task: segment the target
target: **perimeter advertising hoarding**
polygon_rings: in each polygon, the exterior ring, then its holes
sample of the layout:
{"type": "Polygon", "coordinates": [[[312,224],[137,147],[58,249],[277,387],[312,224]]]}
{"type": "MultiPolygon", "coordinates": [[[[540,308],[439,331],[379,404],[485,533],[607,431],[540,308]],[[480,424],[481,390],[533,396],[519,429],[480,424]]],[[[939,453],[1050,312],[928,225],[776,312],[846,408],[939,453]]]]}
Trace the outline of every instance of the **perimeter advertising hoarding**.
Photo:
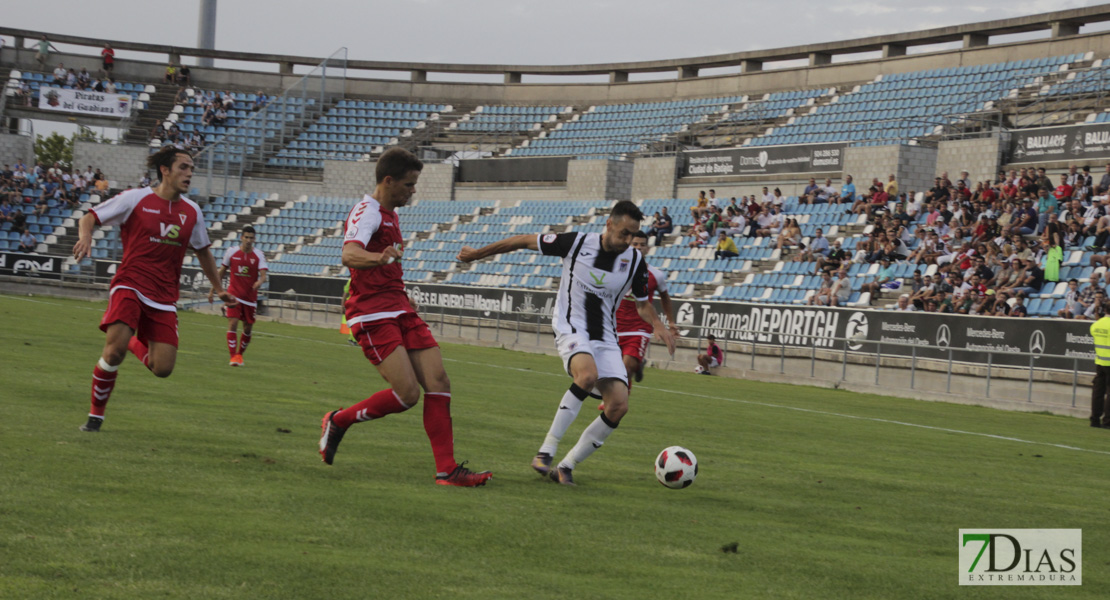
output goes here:
{"type": "Polygon", "coordinates": [[[844,153],[847,143],[733,148],[684,152],[680,177],[712,177],[746,175],[839,172],[843,170],[844,153]]]}
{"type": "Polygon", "coordinates": [[[1009,149],[1009,163],[1013,164],[1070,161],[1081,162],[1099,159],[1110,159],[1110,123],[1072,126],[1029,129],[1012,131],[1009,149]]]}
{"type": "Polygon", "coordinates": [[[60,279],[63,257],[10,252],[0,252],[0,275],[12,275],[48,279],[60,279]]]}
{"type": "MultiPolygon", "coordinates": [[[[907,312],[675,300],[676,322],[685,337],[699,337],[712,332],[719,340],[764,345],[844,350],[844,342],[819,337],[849,339],[847,351],[868,354],[875,353],[876,342],[882,343],[882,354],[947,360],[951,348],[953,361],[986,365],[989,359],[993,365],[1030,366],[1030,356],[1013,356],[1015,352],[1065,356],[1073,358],[1033,357],[1033,367],[1070,370],[1078,366],[1080,371],[1093,372],[1093,342],[1089,334],[1090,322],[1037,319],[1018,319],[907,312]]],[[[407,286],[423,312],[433,313],[443,309],[449,314],[480,312],[488,316],[499,310],[521,312],[549,317],[554,306],[555,292],[412,283],[407,286]]]]}
{"type": "Polygon", "coordinates": [[[132,96],[125,94],[111,94],[89,90],[79,90],[45,86],[39,89],[39,101],[38,108],[44,110],[66,112],[105,117],[117,117],[122,118],[130,115],[132,107],[132,96]]]}

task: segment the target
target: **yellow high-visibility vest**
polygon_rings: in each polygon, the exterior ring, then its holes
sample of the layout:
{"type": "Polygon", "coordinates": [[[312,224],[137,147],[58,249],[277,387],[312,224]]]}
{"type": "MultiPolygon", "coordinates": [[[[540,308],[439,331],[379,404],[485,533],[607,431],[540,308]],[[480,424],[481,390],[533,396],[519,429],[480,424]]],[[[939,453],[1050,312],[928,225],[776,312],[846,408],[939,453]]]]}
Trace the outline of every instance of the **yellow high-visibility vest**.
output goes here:
{"type": "Polygon", "coordinates": [[[1100,366],[1110,366],[1110,315],[1101,318],[1092,324],[1090,328],[1090,332],[1094,342],[1096,356],[1095,363],[1100,366]]]}

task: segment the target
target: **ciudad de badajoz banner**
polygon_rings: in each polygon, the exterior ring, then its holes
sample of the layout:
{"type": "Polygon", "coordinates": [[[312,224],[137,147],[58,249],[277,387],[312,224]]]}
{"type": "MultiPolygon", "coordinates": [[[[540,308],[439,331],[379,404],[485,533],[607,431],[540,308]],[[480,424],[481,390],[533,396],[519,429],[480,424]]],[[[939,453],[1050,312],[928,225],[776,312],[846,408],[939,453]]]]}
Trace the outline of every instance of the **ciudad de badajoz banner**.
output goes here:
{"type": "Polygon", "coordinates": [[[1078,163],[1089,160],[1110,159],[1110,123],[1028,129],[1011,132],[1009,163],[1014,164],[1065,161],[1074,161],[1078,163]]]}
{"type": "Polygon", "coordinates": [[[822,144],[734,148],[684,152],[680,177],[711,177],[795,173],[839,172],[843,170],[843,160],[846,143],[822,144]]]}
{"type": "Polygon", "coordinates": [[[65,112],[106,117],[113,117],[122,118],[130,115],[132,107],[132,97],[126,94],[111,94],[86,90],[67,89],[45,86],[40,88],[39,103],[38,107],[43,110],[65,112]]]}

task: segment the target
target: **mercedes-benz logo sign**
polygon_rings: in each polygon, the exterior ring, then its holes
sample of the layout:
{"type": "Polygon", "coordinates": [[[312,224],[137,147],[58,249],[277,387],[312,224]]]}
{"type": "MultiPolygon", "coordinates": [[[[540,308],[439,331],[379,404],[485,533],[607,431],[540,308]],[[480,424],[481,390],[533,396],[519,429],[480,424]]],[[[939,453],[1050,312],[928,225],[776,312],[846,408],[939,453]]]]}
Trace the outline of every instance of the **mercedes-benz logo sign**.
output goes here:
{"type": "Polygon", "coordinates": [[[1045,350],[1046,344],[1045,336],[1041,330],[1035,330],[1031,336],[1029,344],[1030,352],[1038,357],[1045,350]]]}
{"type": "Polygon", "coordinates": [[[937,329],[936,340],[936,345],[940,347],[949,347],[951,340],[951,333],[947,324],[943,324],[937,329]]]}
{"type": "Polygon", "coordinates": [[[867,339],[869,328],[869,322],[867,316],[861,312],[855,312],[850,317],[847,323],[845,336],[848,338],[848,350],[858,350],[864,345],[863,341],[867,339]]]}

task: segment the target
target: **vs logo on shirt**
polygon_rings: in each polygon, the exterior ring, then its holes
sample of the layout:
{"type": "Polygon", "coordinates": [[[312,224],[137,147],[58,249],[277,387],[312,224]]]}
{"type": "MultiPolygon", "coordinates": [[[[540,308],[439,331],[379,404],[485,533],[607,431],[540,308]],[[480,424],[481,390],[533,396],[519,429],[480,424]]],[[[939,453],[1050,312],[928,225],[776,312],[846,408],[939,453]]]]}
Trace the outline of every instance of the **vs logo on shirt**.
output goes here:
{"type": "Polygon", "coordinates": [[[162,237],[170,239],[176,239],[180,234],[180,226],[166,223],[160,223],[160,233],[162,237]]]}

